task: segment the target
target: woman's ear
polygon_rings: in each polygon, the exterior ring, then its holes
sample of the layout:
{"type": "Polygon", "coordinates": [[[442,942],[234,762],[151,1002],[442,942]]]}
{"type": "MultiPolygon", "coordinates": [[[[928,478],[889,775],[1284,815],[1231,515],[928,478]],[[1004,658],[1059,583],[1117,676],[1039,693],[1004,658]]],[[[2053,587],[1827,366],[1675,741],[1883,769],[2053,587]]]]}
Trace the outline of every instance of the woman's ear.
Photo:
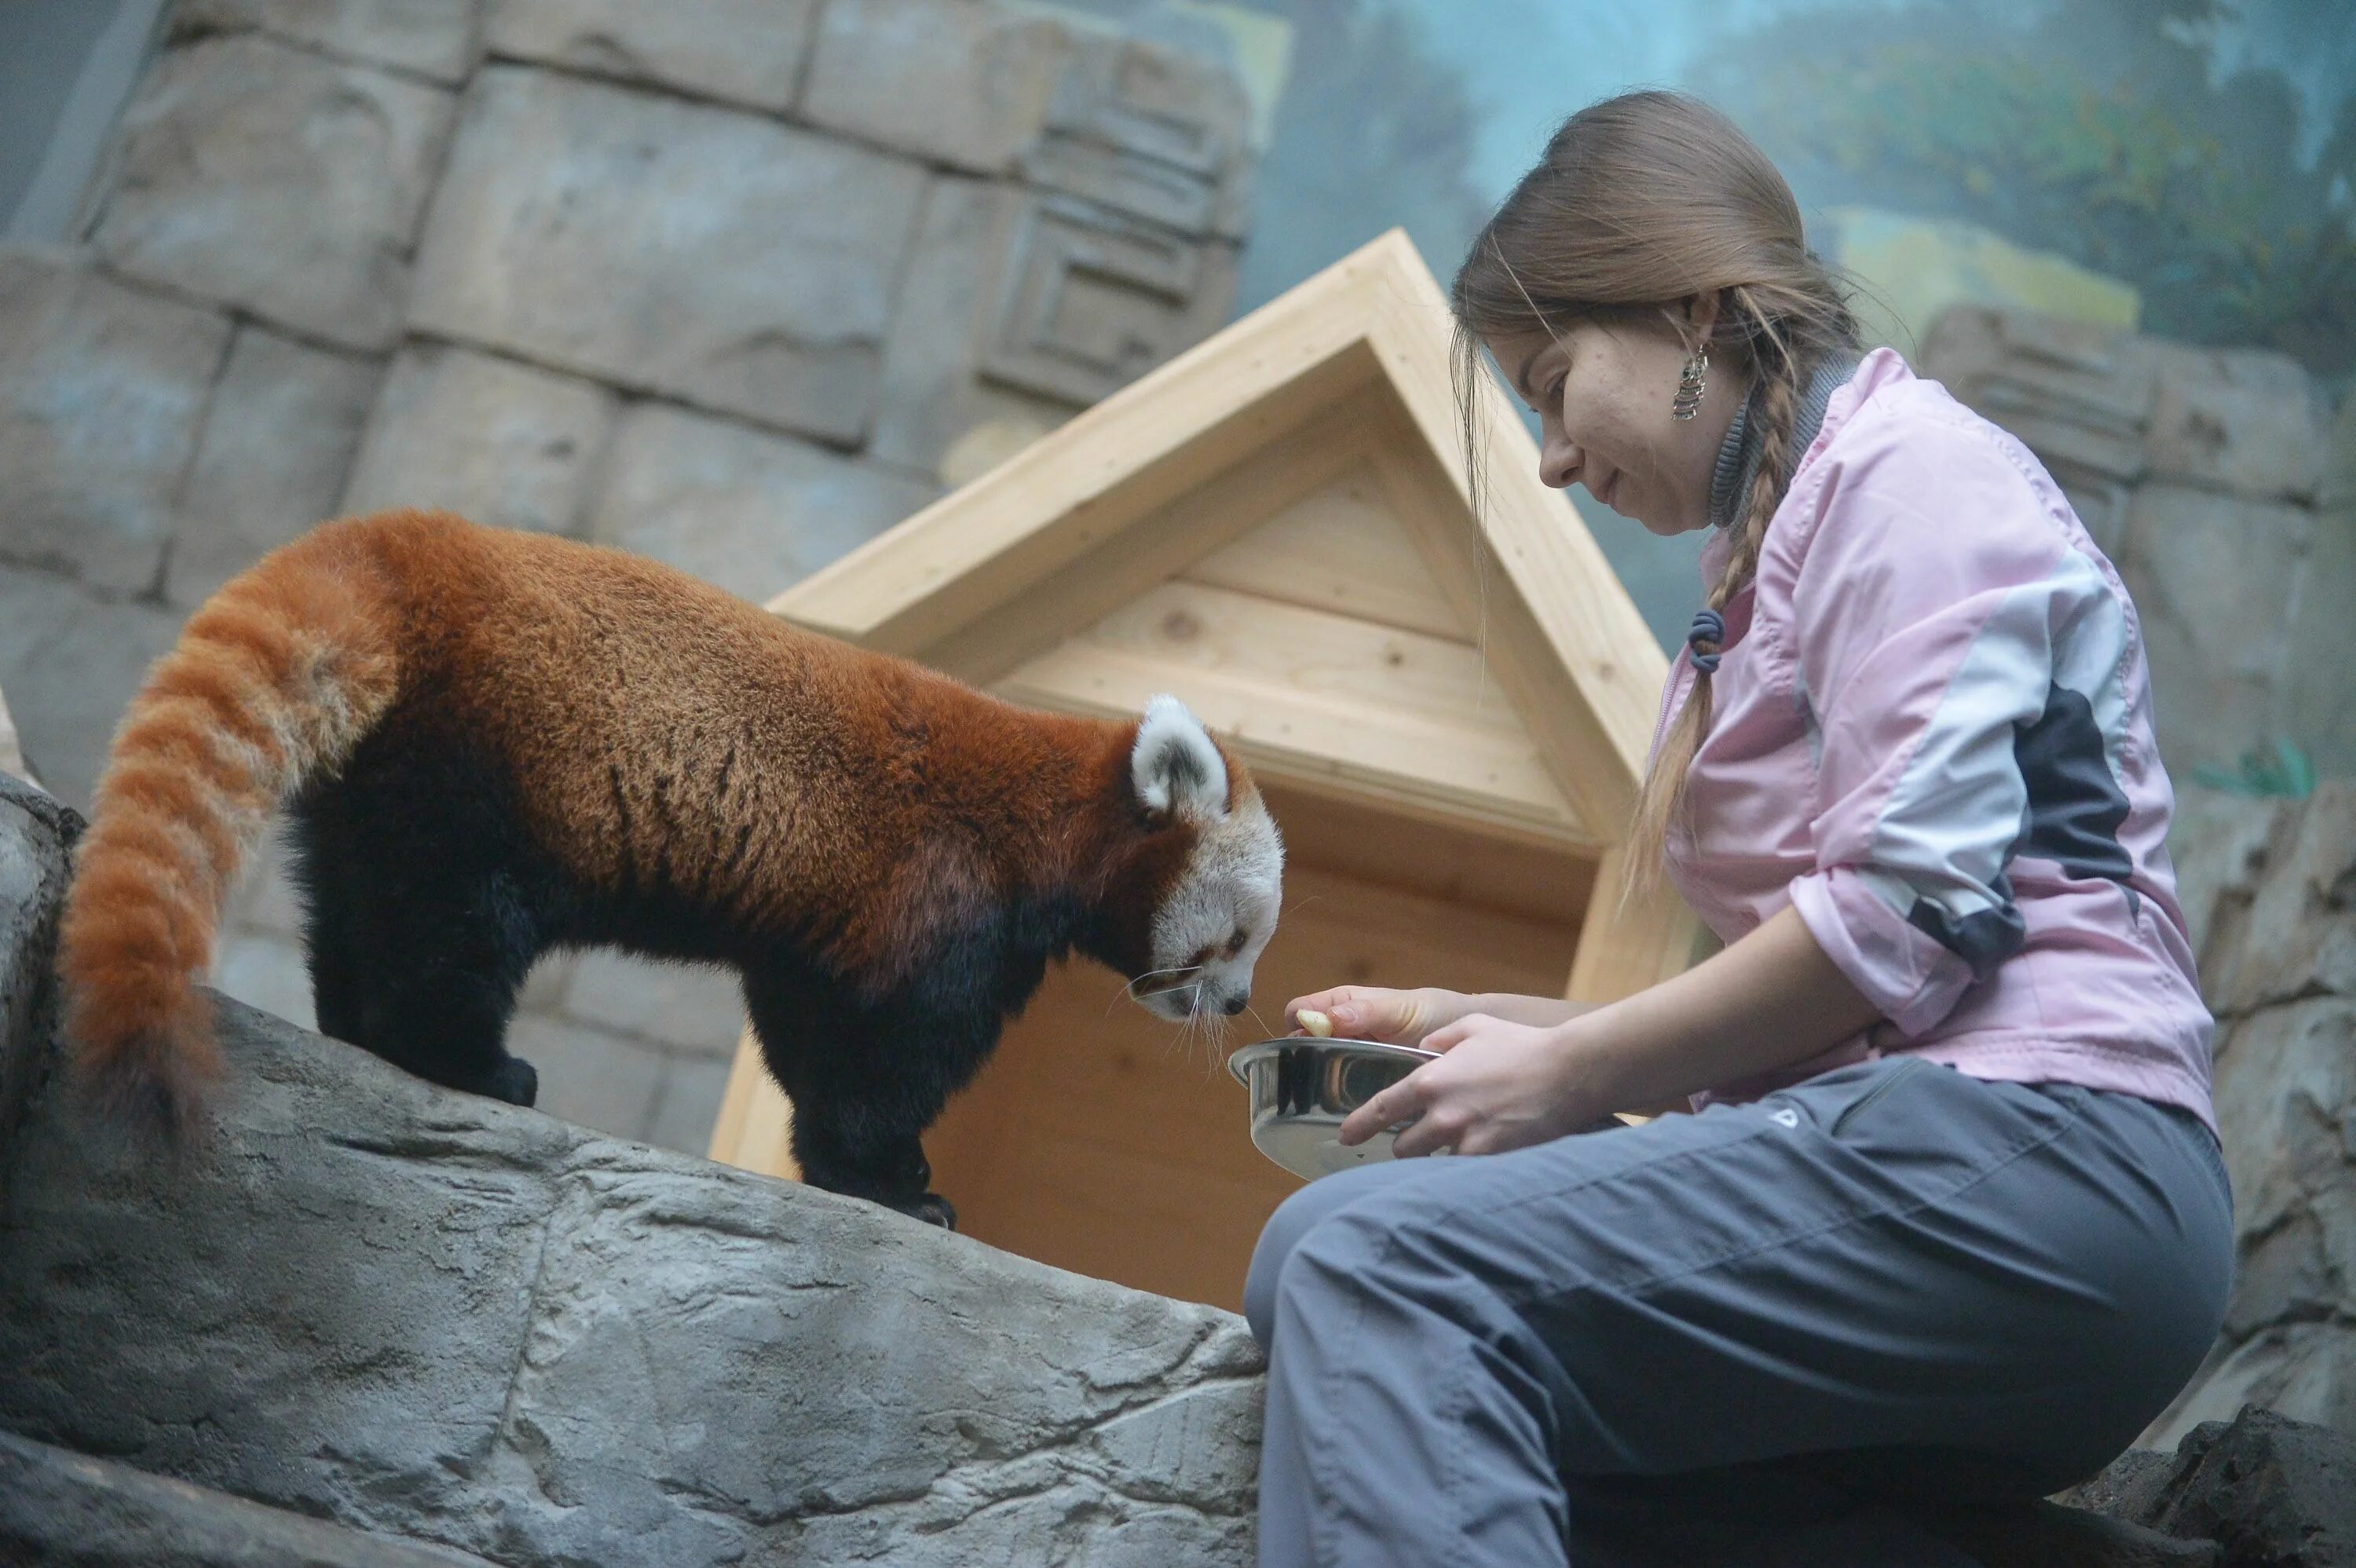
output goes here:
{"type": "Polygon", "coordinates": [[[1200,721],[1173,696],[1159,695],[1149,700],[1137,731],[1130,761],[1131,784],[1140,802],[1155,815],[1222,816],[1226,810],[1229,785],[1225,761],[1200,721]]]}

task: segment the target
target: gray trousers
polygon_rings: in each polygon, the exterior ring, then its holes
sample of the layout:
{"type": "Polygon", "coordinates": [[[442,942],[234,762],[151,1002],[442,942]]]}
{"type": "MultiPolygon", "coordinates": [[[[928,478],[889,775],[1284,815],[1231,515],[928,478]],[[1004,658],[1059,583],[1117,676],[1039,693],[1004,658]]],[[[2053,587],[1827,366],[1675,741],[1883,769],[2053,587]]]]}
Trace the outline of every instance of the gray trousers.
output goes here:
{"type": "Polygon", "coordinates": [[[2091,1475],[2126,1447],[2193,1372],[2220,1328],[2233,1267],[2231,1194],[2215,1139],[2188,1113],[2079,1086],[1993,1083],[1906,1056],[1840,1069],[1762,1100],[1491,1156],[1386,1162],[1315,1181],[1286,1201],[1262,1233],[1247,1286],[1247,1315],[1269,1360],[1258,1538],[1262,1568],[1405,1564],[1969,1563],[1910,1531],[1893,1498],[2040,1496],[2091,1475]]]}

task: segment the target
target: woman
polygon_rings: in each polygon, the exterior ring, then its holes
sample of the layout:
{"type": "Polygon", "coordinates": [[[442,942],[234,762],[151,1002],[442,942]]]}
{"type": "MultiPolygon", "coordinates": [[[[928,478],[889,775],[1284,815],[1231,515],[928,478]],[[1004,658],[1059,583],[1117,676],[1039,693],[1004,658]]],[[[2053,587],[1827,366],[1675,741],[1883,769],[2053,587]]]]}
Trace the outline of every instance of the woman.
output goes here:
{"type": "Polygon", "coordinates": [[[1637,92],[1573,116],[1480,237],[1452,289],[1467,387],[1485,348],[1543,421],[1542,473],[1665,536],[1708,528],[1705,606],[1675,665],[1632,834],[1633,865],[1661,868],[1727,947],[1684,975],[1612,1005],[1346,987],[1296,999],[1348,1035],[1419,1043],[1445,1053],[1355,1115],[1345,1142],[1412,1118],[1396,1151],[1489,1157],[1377,1164],[1312,1184],[1279,1210],[1254,1256],[1247,1310],[1270,1360],[1260,1509],[1263,1564],[1969,1561],[1912,1530],[1892,1497],[2033,1498],[2091,1474],[2126,1445],[2190,1374],[2219,1328],[2231,1275],[2231,1205],[2209,1103],[2209,1035],[2163,840],[2170,809],[2134,611],[2119,579],[2032,455],[1884,349],[1861,357],[1842,292],[1804,244],[1797,205],[1776,169],[1723,116],[1676,94],[1637,92]],[[1605,1112],[1691,1095],[1701,1113],[1581,1136],[1605,1112]]]}

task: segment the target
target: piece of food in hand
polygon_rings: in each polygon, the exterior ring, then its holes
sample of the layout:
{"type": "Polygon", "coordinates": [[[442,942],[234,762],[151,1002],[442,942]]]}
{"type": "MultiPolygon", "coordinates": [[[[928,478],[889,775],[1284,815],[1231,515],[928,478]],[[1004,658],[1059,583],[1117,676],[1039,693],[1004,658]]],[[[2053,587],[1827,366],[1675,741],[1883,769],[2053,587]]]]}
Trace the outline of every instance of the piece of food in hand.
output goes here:
{"type": "Polygon", "coordinates": [[[1321,1011],[1302,1009],[1296,1012],[1296,1021],[1308,1035],[1318,1038],[1331,1038],[1333,1033],[1333,1025],[1330,1016],[1321,1011]]]}

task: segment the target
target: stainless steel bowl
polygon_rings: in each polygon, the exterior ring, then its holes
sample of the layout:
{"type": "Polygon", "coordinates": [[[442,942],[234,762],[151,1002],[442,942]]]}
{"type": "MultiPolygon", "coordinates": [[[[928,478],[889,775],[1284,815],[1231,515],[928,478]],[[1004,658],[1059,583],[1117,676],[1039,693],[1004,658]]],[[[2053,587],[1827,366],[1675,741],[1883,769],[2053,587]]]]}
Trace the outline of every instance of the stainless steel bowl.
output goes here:
{"type": "Polygon", "coordinates": [[[1360,1145],[1345,1147],[1337,1142],[1338,1126],[1351,1112],[1438,1054],[1416,1048],[1358,1040],[1299,1036],[1271,1040],[1239,1049],[1228,1060],[1228,1071],[1248,1092],[1250,1139],[1260,1151],[1287,1170],[1311,1179],[1365,1163],[1390,1159],[1396,1128],[1381,1131],[1360,1145]]]}

